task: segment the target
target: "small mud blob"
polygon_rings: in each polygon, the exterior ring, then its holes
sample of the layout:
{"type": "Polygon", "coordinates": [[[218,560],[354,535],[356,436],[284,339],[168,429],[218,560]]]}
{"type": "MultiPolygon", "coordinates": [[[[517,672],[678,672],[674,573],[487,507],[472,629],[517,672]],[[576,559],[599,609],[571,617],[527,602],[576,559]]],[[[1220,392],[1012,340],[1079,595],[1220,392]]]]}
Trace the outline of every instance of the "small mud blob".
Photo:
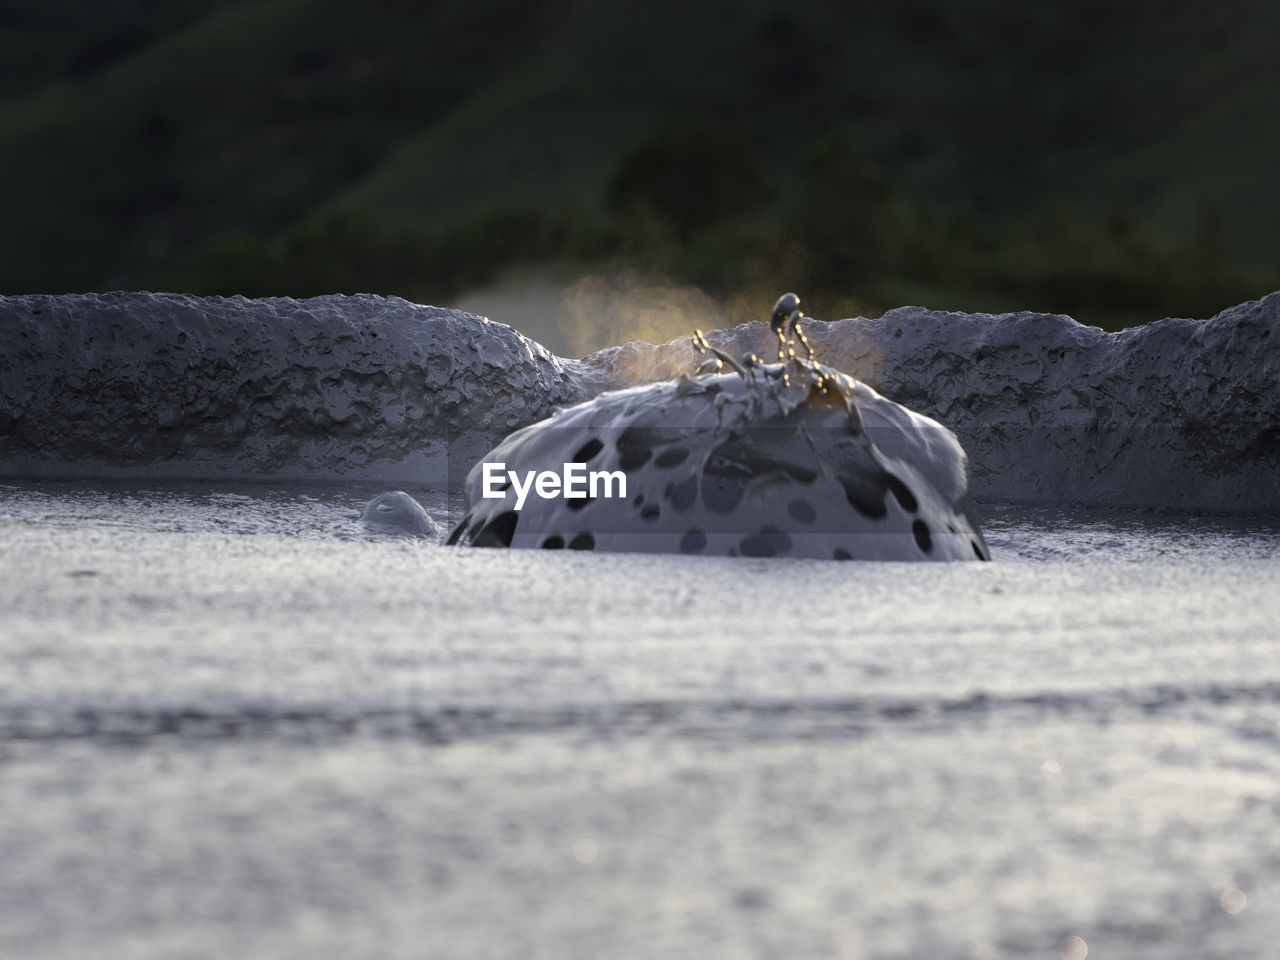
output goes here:
{"type": "Polygon", "coordinates": [[[439,527],[416,500],[403,491],[393,491],[380,494],[365,505],[359,520],[369,531],[383,534],[434,537],[439,535],[439,527]]]}

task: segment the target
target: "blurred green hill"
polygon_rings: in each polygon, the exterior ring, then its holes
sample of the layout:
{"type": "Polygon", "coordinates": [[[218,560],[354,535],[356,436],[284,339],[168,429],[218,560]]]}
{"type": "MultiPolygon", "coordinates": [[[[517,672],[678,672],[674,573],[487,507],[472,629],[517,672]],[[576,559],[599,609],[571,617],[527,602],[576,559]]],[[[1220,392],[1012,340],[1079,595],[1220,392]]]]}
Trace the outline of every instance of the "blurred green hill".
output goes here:
{"type": "Polygon", "coordinates": [[[1280,287],[1280,56],[1280,6],[1266,0],[1101,2],[1047,6],[996,0],[909,0],[895,4],[688,0],[608,5],[573,0],[397,2],[390,0],[0,0],[0,293],[143,288],[254,295],[373,291],[439,303],[510,272],[624,270],[699,286],[726,302],[752,305],[794,287],[818,316],[911,303],[959,309],[1035,308],[1113,327],[1172,314],[1202,315],[1280,287]]]}

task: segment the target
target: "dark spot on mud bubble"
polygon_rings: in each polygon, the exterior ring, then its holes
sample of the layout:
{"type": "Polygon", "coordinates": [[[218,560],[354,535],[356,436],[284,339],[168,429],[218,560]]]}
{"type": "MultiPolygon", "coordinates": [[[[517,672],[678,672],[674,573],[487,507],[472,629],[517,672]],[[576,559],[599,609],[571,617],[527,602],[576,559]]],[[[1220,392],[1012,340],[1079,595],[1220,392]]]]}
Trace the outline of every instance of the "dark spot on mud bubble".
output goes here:
{"type": "Polygon", "coordinates": [[[835,548],[833,555],[833,559],[837,561],[848,561],[852,560],[851,554],[842,548],[835,548]]]}
{"type": "Polygon", "coordinates": [[[796,499],[790,502],[787,506],[787,511],[790,517],[798,522],[807,523],[812,523],[816,518],[816,513],[813,507],[807,501],[796,499]]]}
{"type": "Polygon", "coordinates": [[[581,510],[596,500],[596,497],[588,496],[580,498],[572,498],[566,497],[565,501],[569,510],[576,511],[581,510]]]}
{"type": "Polygon", "coordinates": [[[888,488],[903,509],[913,513],[918,509],[918,501],[911,491],[901,479],[891,473],[886,473],[885,477],[888,488]]]}
{"type": "Polygon", "coordinates": [[[646,464],[652,455],[650,450],[646,449],[638,450],[625,450],[620,452],[619,467],[622,471],[627,472],[633,471],[638,469],[646,464]]]}
{"type": "Polygon", "coordinates": [[[651,458],[655,447],[679,441],[687,435],[687,431],[678,429],[639,425],[632,425],[622,430],[615,443],[620,455],[619,466],[624,471],[635,470],[647,463],[651,458]]]}
{"type": "Polygon", "coordinates": [[[705,549],[707,542],[706,534],[702,531],[697,529],[691,529],[681,538],[680,548],[681,552],[687,554],[700,552],[705,549]]]}
{"type": "Polygon", "coordinates": [[[928,553],[932,551],[932,540],[930,531],[927,525],[922,520],[916,519],[912,525],[912,533],[918,546],[923,552],[928,553]]]}
{"type": "Polygon", "coordinates": [[[639,515],[642,520],[651,521],[656,519],[661,515],[660,507],[656,504],[646,504],[640,508],[639,515]]]}
{"type": "Polygon", "coordinates": [[[884,474],[873,476],[862,474],[845,473],[838,477],[845,491],[847,502],[862,515],[874,519],[884,518],[887,514],[887,507],[884,500],[888,487],[884,474]]]}
{"type": "Polygon", "coordinates": [[[574,537],[568,545],[569,550],[593,550],[595,546],[594,536],[589,532],[583,532],[574,537]]]}
{"type": "Polygon", "coordinates": [[[598,438],[592,438],[585,443],[574,455],[571,462],[575,462],[586,464],[600,453],[604,445],[598,438]]]}
{"type": "Polygon", "coordinates": [[[690,430],[684,427],[672,425],[633,424],[623,429],[616,442],[619,449],[640,446],[652,448],[677,442],[690,436],[690,430]]]}
{"type": "Polygon", "coordinates": [[[473,536],[470,544],[474,547],[497,547],[506,548],[510,546],[518,523],[519,515],[515,510],[509,510],[499,514],[486,524],[473,536]]]}
{"type": "Polygon", "coordinates": [[[446,545],[456,545],[467,529],[472,519],[471,515],[467,514],[460,523],[450,534],[446,541],[446,545]]]}
{"type": "Polygon", "coordinates": [[[691,476],[678,483],[668,484],[664,493],[665,498],[670,501],[674,509],[680,513],[691,508],[696,502],[698,487],[698,477],[691,476]]]}
{"type": "Polygon", "coordinates": [[[718,513],[730,513],[735,509],[744,496],[746,485],[746,478],[705,472],[701,479],[701,495],[704,506],[710,511],[718,513]]]}
{"type": "Polygon", "coordinates": [[[562,537],[558,535],[553,535],[546,538],[541,545],[541,549],[563,549],[564,545],[564,541],[562,537]]]}
{"type": "Polygon", "coordinates": [[[761,428],[753,431],[746,437],[728,440],[711,451],[703,472],[717,475],[752,479],[771,474],[781,474],[796,482],[807,484],[814,482],[818,476],[818,470],[798,464],[792,458],[794,448],[788,450],[787,446],[793,442],[795,434],[793,430],[761,428]],[[770,444],[779,448],[774,456],[767,448],[770,444]]]}
{"type": "Polygon", "coordinates": [[[762,528],[759,534],[746,537],[739,544],[742,555],[748,557],[774,557],[784,553],[791,548],[792,542],[790,537],[775,527],[767,526],[762,528]]]}
{"type": "Polygon", "coordinates": [[[654,463],[656,467],[665,469],[676,466],[684,462],[689,456],[689,450],[677,447],[664,451],[655,458],[654,463]]]}

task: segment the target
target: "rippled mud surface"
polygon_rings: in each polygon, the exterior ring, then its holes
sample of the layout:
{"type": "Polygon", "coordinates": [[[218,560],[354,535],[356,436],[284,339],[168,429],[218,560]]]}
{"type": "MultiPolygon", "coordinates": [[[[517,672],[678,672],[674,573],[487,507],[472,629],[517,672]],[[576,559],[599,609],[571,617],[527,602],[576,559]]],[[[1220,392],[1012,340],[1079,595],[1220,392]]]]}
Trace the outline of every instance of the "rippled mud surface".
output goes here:
{"type": "MultiPolygon", "coordinates": [[[[360,506],[381,488],[8,483],[0,495],[0,955],[30,958],[311,957],[1054,957],[1086,944],[1090,958],[1273,958],[1280,945],[1280,526],[1275,521],[984,504],[980,512],[995,564],[873,564],[448,549],[431,540],[375,534],[359,525],[360,506]]],[[[439,522],[450,519],[443,497],[412,490],[439,522]]]]}

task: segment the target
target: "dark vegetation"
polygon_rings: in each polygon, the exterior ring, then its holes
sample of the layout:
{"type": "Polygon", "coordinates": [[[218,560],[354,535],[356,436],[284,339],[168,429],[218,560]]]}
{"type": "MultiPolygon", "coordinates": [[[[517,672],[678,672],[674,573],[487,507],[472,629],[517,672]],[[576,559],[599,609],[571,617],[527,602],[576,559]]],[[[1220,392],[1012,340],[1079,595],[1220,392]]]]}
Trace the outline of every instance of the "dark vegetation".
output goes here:
{"type": "Polygon", "coordinates": [[[994,0],[835,4],[749,0],[728,6],[688,0],[617,6],[573,0],[398,2],[386,0],[0,0],[0,292],[63,292],[128,287],[261,296],[373,291],[440,303],[514,268],[568,272],[620,268],[691,284],[763,311],[781,289],[798,289],[819,317],[911,303],[959,309],[1039,308],[1114,327],[1170,314],[1200,316],[1280,287],[1280,56],[1280,8],[1269,0],[1084,2],[1067,7],[994,0]]]}

